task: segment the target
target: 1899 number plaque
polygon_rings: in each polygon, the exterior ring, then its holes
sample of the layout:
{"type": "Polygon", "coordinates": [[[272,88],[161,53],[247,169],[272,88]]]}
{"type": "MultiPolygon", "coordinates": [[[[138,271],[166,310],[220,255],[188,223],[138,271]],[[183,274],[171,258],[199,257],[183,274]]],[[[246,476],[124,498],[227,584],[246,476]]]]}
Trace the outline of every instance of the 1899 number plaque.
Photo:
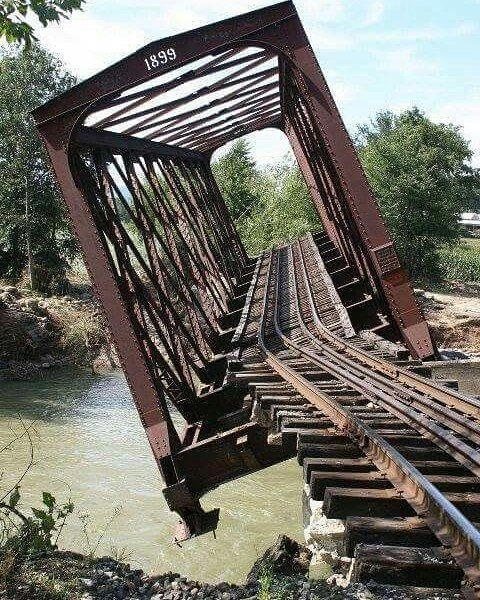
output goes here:
{"type": "Polygon", "coordinates": [[[165,64],[169,62],[175,61],[177,57],[175,49],[172,47],[164,49],[155,54],[150,55],[149,57],[144,59],[148,71],[154,70],[165,64]]]}

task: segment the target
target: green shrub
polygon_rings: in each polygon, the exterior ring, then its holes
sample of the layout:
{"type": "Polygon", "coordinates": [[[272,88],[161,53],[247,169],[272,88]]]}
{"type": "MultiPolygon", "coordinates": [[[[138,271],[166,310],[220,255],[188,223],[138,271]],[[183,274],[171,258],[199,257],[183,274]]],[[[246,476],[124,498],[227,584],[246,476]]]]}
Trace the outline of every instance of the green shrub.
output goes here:
{"type": "MultiPolygon", "coordinates": [[[[12,598],[21,587],[35,589],[35,598],[41,598],[45,600],[66,600],[74,597],[70,592],[73,584],[62,581],[62,577],[48,571],[37,572],[29,567],[36,560],[51,554],[57,547],[58,541],[68,516],[73,512],[74,507],[70,499],[63,504],[59,503],[50,492],[42,492],[42,504],[40,508],[32,507],[31,514],[24,513],[19,507],[21,497],[18,483],[13,490],[0,499],[0,589],[0,596],[12,598]],[[3,596],[2,591],[6,591],[7,595],[3,596]]],[[[22,594],[22,599],[28,596],[22,594]]]]}
{"type": "Polygon", "coordinates": [[[248,254],[254,256],[264,249],[291,241],[311,230],[319,230],[321,225],[303,176],[293,158],[287,156],[277,164],[262,168],[256,167],[249,145],[243,138],[233,144],[230,150],[217,160],[213,165],[213,173],[248,254]]]}
{"type": "Polygon", "coordinates": [[[25,515],[18,508],[20,497],[20,489],[17,484],[5,502],[0,502],[0,518],[2,526],[1,536],[2,540],[1,554],[21,556],[35,554],[56,549],[58,540],[67,518],[73,511],[74,506],[71,501],[60,505],[50,492],[42,492],[42,508],[31,507],[32,516],[25,515]],[[19,524],[15,526],[15,519],[19,524]]]}
{"type": "Polygon", "coordinates": [[[359,128],[357,139],[360,159],[364,168],[400,257],[412,277],[419,278],[425,277],[434,278],[441,275],[439,268],[440,260],[438,249],[444,245],[456,242],[461,236],[458,217],[470,199],[476,195],[480,180],[478,172],[471,166],[472,150],[458,127],[450,124],[434,123],[421,111],[415,107],[398,114],[387,112],[378,113],[372,122],[359,128]]]}

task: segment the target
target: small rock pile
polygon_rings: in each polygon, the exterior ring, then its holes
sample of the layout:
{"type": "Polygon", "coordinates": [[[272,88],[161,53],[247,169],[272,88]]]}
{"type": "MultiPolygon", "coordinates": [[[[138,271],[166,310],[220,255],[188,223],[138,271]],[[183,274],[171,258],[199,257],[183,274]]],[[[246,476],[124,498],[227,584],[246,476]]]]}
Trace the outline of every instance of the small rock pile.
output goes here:
{"type": "Polygon", "coordinates": [[[138,569],[133,570],[127,565],[108,558],[99,560],[87,578],[79,579],[85,591],[82,596],[82,600],[94,600],[98,599],[111,600],[138,600],[142,599],[155,600],[213,599],[222,600],[232,600],[256,597],[258,584],[250,584],[246,586],[238,586],[226,583],[210,584],[191,581],[177,573],[169,572],[165,574],[151,576],[138,569]]]}
{"type": "Polygon", "coordinates": [[[99,560],[89,578],[81,578],[85,591],[81,600],[95,600],[101,598],[107,600],[186,600],[190,599],[203,600],[232,600],[257,598],[261,588],[273,598],[293,598],[301,600],[311,600],[325,597],[320,591],[325,592],[326,582],[317,582],[306,579],[311,558],[311,552],[305,547],[282,534],[276,541],[253,566],[244,585],[237,585],[224,582],[215,584],[201,583],[197,581],[191,581],[177,573],[169,573],[152,576],[146,575],[140,570],[130,570],[129,566],[106,558],[99,560]]]}
{"type": "MultiPolygon", "coordinates": [[[[461,598],[461,594],[446,590],[431,590],[424,594],[417,588],[397,588],[389,586],[337,583],[332,576],[331,581],[309,579],[305,571],[308,549],[281,535],[276,543],[256,562],[243,586],[223,582],[215,584],[201,583],[171,572],[160,575],[148,575],[139,569],[132,569],[129,565],[108,557],[93,559],[76,553],[56,551],[27,558],[12,566],[5,583],[0,576],[0,600],[123,600],[253,600],[257,599],[286,600],[456,600],[461,598]],[[274,556],[278,558],[278,562],[271,562],[274,556]]],[[[3,559],[0,548],[0,565],[3,559]]]]}

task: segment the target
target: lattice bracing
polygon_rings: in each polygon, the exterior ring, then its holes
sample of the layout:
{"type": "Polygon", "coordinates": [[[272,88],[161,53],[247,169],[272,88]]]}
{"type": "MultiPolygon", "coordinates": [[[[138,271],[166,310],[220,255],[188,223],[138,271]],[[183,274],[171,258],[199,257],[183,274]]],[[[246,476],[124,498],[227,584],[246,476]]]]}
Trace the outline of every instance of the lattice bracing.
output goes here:
{"type": "Polygon", "coordinates": [[[165,494],[170,506],[183,517],[183,538],[214,526],[216,513],[206,515],[200,507],[199,496],[219,483],[284,459],[292,452],[267,444],[267,432],[249,416],[248,391],[231,382],[231,354],[241,341],[241,322],[256,313],[247,305],[259,290],[249,289],[257,260],[248,257],[211,171],[212,152],[235,138],[266,128],[280,129],[288,137],[328,237],[347,266],[343,268],[363,287],[358,314],[367,300],[372,318],[384,317],[377,327],[392,339],[403,339],[413,356],[428,357],[435,352],[425,324],[349,138],[291,1],[282,3],[152,43],[36,110],[34,115],[48,151],[75,228],[86,263],[109,324],[135,403],[166,484],[165,494]],[[185,429],[181,437],[172,425],[171,404],[185,420],[185,429]]]}

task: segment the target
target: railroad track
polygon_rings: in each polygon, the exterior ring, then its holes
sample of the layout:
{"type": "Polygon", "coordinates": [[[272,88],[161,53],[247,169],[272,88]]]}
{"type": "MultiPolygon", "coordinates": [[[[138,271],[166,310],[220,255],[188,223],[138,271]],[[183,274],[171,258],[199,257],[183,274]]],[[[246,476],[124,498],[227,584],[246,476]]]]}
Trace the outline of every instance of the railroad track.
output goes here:
{"type": "Polygon", "coordinates": [[[352,579],[358,581],[458,589],[468,581],[462,592],[469,597],[480,597],[480,534],[476,524],[480,521],[480,401],[451,389],[414,371],[424,372],[417,362],[405,360],[405,352],[396,345],[355,334],[321,258],[318,246],[311,235],[291,245],[261,255],[251,289],[254,302],[242,328],[257,336],[257,344],[237,353],[236,382],[250,387],[255,418],[271,429],[270,443],[283,444],[296,453],[312,500],[322,500],[324,516],[345,521],[344,553],[354,559],[352,579]]]}

